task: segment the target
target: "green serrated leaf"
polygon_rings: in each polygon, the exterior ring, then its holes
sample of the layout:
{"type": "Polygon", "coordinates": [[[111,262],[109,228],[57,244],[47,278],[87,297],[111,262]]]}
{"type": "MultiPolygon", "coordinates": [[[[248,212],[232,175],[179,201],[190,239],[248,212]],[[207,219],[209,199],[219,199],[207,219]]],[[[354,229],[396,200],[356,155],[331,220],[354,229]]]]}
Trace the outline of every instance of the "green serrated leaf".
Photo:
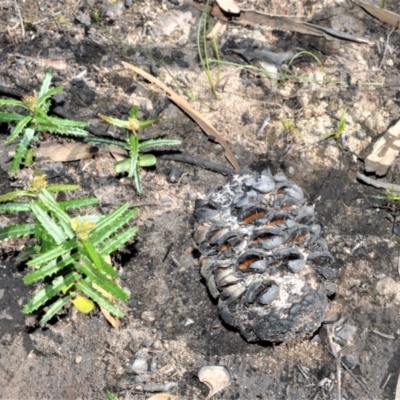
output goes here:
{"type": "Polygon", "coordinates": [[[155,118],[155,119],[146,120],[142,121],[139,121],[139,129],[143,129],[154,124],[155,123],[159,121],[159,118],[155,118]]]}
{"type": "Polygon", "coordinates": [[[13,225],[11,226],[5,227],[0,229],[0,240],[5,240],[3,239],[11,238],[22,237],[30,235],[34,235],[35,231],[35,224],[32,224],[26,223],[24,224],[13,225]]]}
{"type": "Polygon", "coordinates": [[[133,172],[133,176],[135,184],[135,187],[138,193],[141,194],[143,189],[142,188],[142,183],[139,166],[137,164],[137,166],[133,172]]]}
{"type": "Polygon", "coordinates": [[[26,275],[24,278],[24,283],[29,284],[33,283],[48,276],[54,275],[56,273],[60,271],[64,268],[74,263],[79,258],[80,254],[70,255],[66,256],[63,260],[58,263],[55,262],[55,260],[26,275]]]}
{"type": "Polygon", "coordinates": [[[67,295],[63,297],[60,298],[51,305],[41,319],[40,322],[42,325],[46,323],[52,318],[75,296],[75,292],[72,292],[67,295]]]}
{"type": "Polygon", "coordinates": [[[74,249],[78,248],[78,241],[75,239],[71,239],[66,242],[62,243],[56,247],[52,248],[52,249],[41,254],[28,262],[27,265],[31,267],[38,267],[45,264],[49,263],[54,260],[70,252],[74,249]]]}
{"type": "Polygon", "coordinates": [[[57,184],[53,185],[48,185],[46,188],[47,191],[50,192],[68,191],[72,191],[80,189],[80,185],[72,184],[57,184]]]}
{"type": "Polygon", "coordinates": [[[76,273],[72,272],[65,276],[60,276],[54,279],[51,284],[46,286],[34,295],[24,307],[23,306],[22,312],[27,314],[31,313],[50,300],[61,291],[67,288],[81,277],[76,273]]]}
{"type": "Polygon", "coordinates": [[[0,112],[0,122],[8,123],[15,122],[22,120],[27,116],[21,114],[8,112],[0,112]]]}
{"type": "Polygon", "coordinates": [[[150,154],[143,154],[139,156],[138,162],[138,166],[141,167],[150,167],[156,165],[156,158],[154,155],[150,154]]]}
{"type": "Polygon", "coordinates": [[[48,68],[45,73],[43,80],[38,93],[38,98],[39,98],[46,94],[45,93],[49,91],[51,83],[53,70],[52,68],[48,68]]]}
{"type": "Polygon", "coordinates": [[[16,139],[21,132],[22,132],[32,119],[32,117],[31,116],[27,116],[19,121],[8,138],[4,143],[7,144],[11,143],[12,141],[16,139]]]}
{"type": "Polygon", "coordinates": [[[22,101],[14,99],[7,99],[1,98],[0,101],[0,105],[3,106],[10,106],[21,107],[27,109],[29,109],[22,101]]]}
{"type": "Polygon", "coordinates": [[[132,227],[127,229],[126,229],[107,241],[105,241],[99,252],[103,257],[110,254],[115,251],[117,250],[124,245],[136,235],[138,231],[138,227],[132,227]]]}
{"type": "Polygon", "coordinates": [[[127,210],[122,214],[115,216],[107,226],[100,230],[95,227],[95,231],[90,233],[90,238],[92,242],[95,246],[99,246],[103,241],[112,235],[128,223],[131,219],[135,218],[138,214],[138,208],[132,208],[134,209],[127,210]]]}
{"type": "Polygon", "coordinates": [[[89,259],[84,256],[82,256],[79,262],[75,263],[75,268],[81,272],[90,279],[91,282],[95,283],[109,294],[118,299],[125,301],[129,299],[129,295],[121,288],[115,283],[112,280],[108,279],[106,275],[95,267],[89,259]]]}
{"type": "Polygon", "coordinates": [[[129,177],[133,177],[137,169],[137,165],[139,154],[139,140],[137,136],[135,136],[129,135],[128,140],[129,144],[130,160],[130,168],[128,174],[129,177]]]}
{"type": "Polygon", "coordinates": [[[47,121],[57,127],[66,128],[85,128],[90,125],[89,124],[89,123],[83,121],[79,121],[60,118],[57,117],[47,116],[47,121]]]}
{"type": "Polygon", "coordinates": [[[95,144],[102,145],[114,146],[126,149],[128,149],[126,142],[118,140],[105,138],[92,137],[88,137],[84,139],[84,142],[89,143],[95,144]]]}
{"type": "Polygon", "coordinates": [[[178,139],[167,139],[160,138],[156,139],[152,139],[140,142],[139,145],[139,151],[148,150],[156,147],[171,146],[181,145],[182,141],[178,139]]]}
{"type": "Polygon", "coordinates": [[[27,128],[26,130],[25,128],[24,134],[22,138],[18,144],[16,148],[15,154],[11,164],[9,172],[11,175],[15,174],[18,170],[22,161],[24,158],[26,154],[32,140],[35,134],[35,130],[31,128],[27,128]]]}
{"type": "Polygon", "coordinates": [[[38,99],[37,101],[38,107],[43,108],[44,103],[53,96],[63,91],[64,89],[63,87],[59,86],[60,87],[55,87],[48,90],[42,95],[38,95],[38,99]]]}
{"type": "Polygon", "coordinates": [[[106,116],[102,114],[99,114],[99,117],[106,122],[120,128],[128,128],[129,124],[129,121],[127,120],[122,120],[117,118],[109,117],[111,116],[106,116]]]}
{"type": "Polygon", "coordinates": [[[16,191],[10,192],[0,196],[0,203],[11,201],[19,197],[36,197],[36,195],[26,190],[19,190],[21,191],[16,191]]]}
{"type": "Polygon", "coordinates": [[[86,240],[81,242],[83,246],[86,251],[86,253],[89,258],[98,269],[99,271],[103,271],[103,263],[102,259],[90,240],[86,240]]]}
{"type": "Polygon", "coordinates": [[[139,106],[132,106],[129,113],[129,118],[133,119],[137,119],[138,118],[139,106]]]}
{"type": "Polygon", "coordinates": [[[109,229],[112,225],[112,223],[122,216],[129,208],[129,204],[125,203],[117,208],[107,215],[102,217],[96,224],[94,228],[91,231],[89,235],[89,240],[93,242],[94,244],[94,240],[99,233],[100,232],[104,229],[109,229]]]}
{"type": "Polygon", "coordinates": [[[38,204],[32,203],[31,206],[31,211],[35,216],[42,226],[55,242],[55,243],[60,244],[66,240],[67,236],[65,232],[58,226],[57,222],[52,219],[38,204]]]}
{"type": "MultiPolygon", "coordinates": [[[[89,197],[85,198],[79,198],[62,201],[58,202],[59,207],[65,210],[68,209],[74,209],[79,208],[86,207],[99,204],[99,200],[97,198],[93,197],[89,197]]],[[[1,204],[0,206],[0,212],[1,210],[1,204]]]]}
{"type": "Polygon", "coordinates": [[[92,299],[96,303],[107,310],[112,314],[117,317],[123,317],[124,315],[123,311],[117,306],[110,301],[102,295],[96,290],[85,280],[80,280],[82,281],[77,282],[75,286],[86,295],[92,299]]]}
{"type": "Polygon", "coordinates": [[[117,396],[111,392],[107,391],[106,394],[107,400],[121,400],[117,397],[119,396],[117,396]]]}
{"type": "Polygon", "coordinates": [[[30,210],[30,203],[15,202],[13,203],[0,204],[0,213],[10,213],[25,212],[29,212],[30,210]]]}
{"type": "Polygon", "coordinates": [[[47,208],[50,211],[57,217],[58,221],[62,228],[63,232],[67,235],[69,239],[72,239],[75,235],[70,226],[71,222],[71,218],[69,216],[58,204],[50,193],[46,189],[42,189],[42,190],[38,197],[39,199],[47,208]]]}

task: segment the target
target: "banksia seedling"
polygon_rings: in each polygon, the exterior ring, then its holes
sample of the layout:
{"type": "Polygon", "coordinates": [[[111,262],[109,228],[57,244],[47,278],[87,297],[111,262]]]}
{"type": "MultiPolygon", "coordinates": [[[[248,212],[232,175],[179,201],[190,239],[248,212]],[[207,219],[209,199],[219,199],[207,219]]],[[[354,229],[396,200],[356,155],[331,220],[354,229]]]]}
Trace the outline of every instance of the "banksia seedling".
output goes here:
{"type": "Polygon", "coordinates": [[[46,281],[45,285],[35,294],[23,308],[23,313],[31,313],[44,306],[49,306],[40,321],[42,324],[48,321],[70,302],[81,312],[90,312],[96,304],[103,308],[116,317],[121,317],[125,314],[116,303],[117,300],[126,301],[130,296],[114,281],[119,278],[116,269],[107,261],[107,257],[130,240],[137,232],[137,228],[128,225],[138,215],[138,208],[130,209],[128,204],[122,205],[108,215],[81,215],[72,219],[66,210],[97,204],[98,200],[92,197],[80,198],[57,202],[51,192],[75,190],[80,187],[76,185],[48,185],[43,175],[37,175],[27,189],[0,196],[0,212],[31,212],[35,222],[14,225],[0,229],[0,240],[18,237],[31,236],[35,238],[37,243],[24,251],[21,258],[28,260],[26,264],[32,270],[24,277],[24,282],[28,284],[40,281],[46,281]],[[17,202],[18,198],[23,200],[17,202]]]}

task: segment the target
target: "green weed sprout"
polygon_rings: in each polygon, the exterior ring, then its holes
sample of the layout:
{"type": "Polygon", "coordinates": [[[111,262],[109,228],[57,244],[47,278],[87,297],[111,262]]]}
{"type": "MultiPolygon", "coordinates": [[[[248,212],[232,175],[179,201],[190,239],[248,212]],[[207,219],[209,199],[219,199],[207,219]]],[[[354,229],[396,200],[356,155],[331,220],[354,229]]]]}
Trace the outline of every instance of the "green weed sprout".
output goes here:
{"type": "Polygon", "coordinates": [[[342,114],[338,123],[336,130],[325,135],[323,137],[324,140],[333,137],[339,149],[343,152],[343,147],[341,143],[340,142],[341,136],[347,127],[345,119],[347,112],[347,107],[342,114]]]}
{"type": "Polygon", "coordinates": [[[103,115],[99,115],[103,120],[115,126],[125,130],[125,141],[104,138],[88,137],[84,141],[96,144],[104,144],[113,146],[117,146],[126,150],[129,152],[129,158],[116,162],[114,166],[117,173],[123,173],[127,172],[129,177],[134,179],[136,190],[140,195],[142,192],[142,182],[140,172],[140,167],[150,167],[156,165],[156,157],[152,154],[141,154],[141,152],[157,147],[176,145],[180,145],[182,140],[160,138],[152,139],[144,141],[140,141],[137,135],[138,131],[147,127],[158,121],[158,118],[149,120],[139,121],[137,117],[139,111],[139,107],[135,106],[131,108],[129,116],[127,120],[123,120],[103,115]]]}
{"type": "Polygon", "coordinates": [[[20,112],[0,111],[0,122],[14,124],[16,124],[4,144],[8,144],[15,140],[22,133],[23,135],[16,148],[15,154],[12,160],[9,173],[14,175],[18,170],[23,161],[27,166],[32,162],[33,156],[33,150],[31,147],[31,143],[38,140],[42,132],[79,137],[87,136],[87,132],[83,129],[88,125],[88,123],[49,116],[48,114],[51,103],[51,98],[55,95],[63,91],[63,87],[51,87],[52,73],[52,69],[48,68],[38,93],[36,91],[30,96],[25,96],[22,100],[8,99],[0,99],[0,106],[11,107],[24,110],[20,112]]]}
{"type": "Polygon", "coordinates": [[[48,321],[70,302],[81,312],[88,313],[94,308],[95,303],[117,317],[122,317],[124,313],[113,300],[127,301],[130,296],[114,280],[119,277],[117,271],[106,261],[108,256],[129,241],[137,232],[137,227],[126,226],[138,213],[137,208],[129,209],[128,204],[124,204],[107,215],[84,215],[72,218],[65,210],[98,204],[98,199],[91,197],[73,199],[57,202],[51,192],[77,190],[79,185],[48,185],[44,176],[39,174],[32,179],[29,188],[0,196],[0,212],[10,213],[15,212],[27,212],[33,216],[33,222],[8,226],[0,229],[0,240],[29,236],[36,238],[36,244],[26,249],[19,257],[27,261],[26,265],[32,269],[24,278],[26,285],[43,280],[45,285],[23,306],[22,312],[29,314],[43,306],[48,307],[40,321],[41,325],[48,321]]]}

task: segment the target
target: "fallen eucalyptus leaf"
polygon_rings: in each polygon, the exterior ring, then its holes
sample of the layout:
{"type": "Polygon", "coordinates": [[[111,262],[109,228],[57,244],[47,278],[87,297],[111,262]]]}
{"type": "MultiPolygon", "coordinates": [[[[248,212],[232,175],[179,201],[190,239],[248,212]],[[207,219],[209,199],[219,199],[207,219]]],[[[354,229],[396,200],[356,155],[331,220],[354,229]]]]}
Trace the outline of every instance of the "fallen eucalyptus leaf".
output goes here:
{"type": "Polygon", "coordinates": [[[148,398],[147,400],[177,400],[178,398],[178,396],[172,395],[168,393],[158,393],[148,398]]]}
{"type": "Polygon", "coordinates": [[[205,366],[200,369],[198,375],[200,381],[208,386],[210,390],[206,400],[210,399],[214,395],[218,392],[226,388],[230,385],[231,381],[231,377],[228,369],[222,366],[205,366]]]}
{"type": "Polygon", "coordinates": [[[81,160],[82,159],[91,157],[98,153],[98,147],[92,145],[79,143],[80,142],[67,142],[63,143],[53,142],[46,142],[41,144],[40,148],[36,151],[36,161],[45,162],[60,162],[81,160]]]}
{"type": "Polygon", "coordinates": [[[240,14],[240,10],[241,11],[239,7],[234,0],[217,0],[217,3],[220,8],[227,13],[232,14],[240,14]]]}

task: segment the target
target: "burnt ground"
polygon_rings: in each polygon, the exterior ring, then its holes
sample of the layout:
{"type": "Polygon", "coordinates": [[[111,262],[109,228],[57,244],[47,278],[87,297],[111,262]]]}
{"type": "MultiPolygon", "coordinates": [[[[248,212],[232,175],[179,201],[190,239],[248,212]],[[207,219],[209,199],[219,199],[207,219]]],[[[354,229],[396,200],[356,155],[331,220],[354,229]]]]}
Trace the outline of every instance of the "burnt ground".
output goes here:
{"type": "MultiPolygon", "coordinates": [[[[64,97],[58,99],[58,107],[76,119],[89,121],[98,131],[117,136],[121,133],[99,121],[98,113],[123,118],[132,105],[139,105],[142,119],[165,113],[161,122],[142,132],[142,138],[165,136],[182,139],[181,152],[229,166],[219,145],[206,137],[199,127],[173,104],[157,88],[123,68],[122,60],[149,71],[179,92],[191,95],[190,103],[212,122],[231,146],[242,167],[260,171],[268,166],[274,172],[283,171],[306,191],[310,204],[314,204],[326,239],[335,258],[331,279],[338,287],[330,301],[330,313],[340,313],[341,317],[331,328],[335,349],[351,372],[341,371],[342,399],[393,399],[399,371],[399,266],[400,248],[382,201],[374,197],[384,192],[364,185],[355,179],[357,171],[363,171],[362,157],[399,114],[399,88],[400,36],[394,31],[384,56],[378,49],[377,42],[383,50],[391,27],[380,23],[349,1],[245,1],[243,6],[278,15],[295,15],[370,39],[370,45],[320,38],[257,26],[247,27],[230,24],[218,40],[221,50],[228,39],[245,40],[244,46],[256,44],[276,52],[307,50],[320,59],[322,66],[307,54],[295,60],[290,70],[294,77],[283,81],[284,65],[277,83],[258,72],[245,72],[236,65],[222,64],[217,101],[213,96],[198,59],[196,41],[200,13],[189,4],[155,0],[131,2],[83,1],[28,1],[0,1],[0,84],[27,94],[39,86],[46,67],[54,67],[54,83],[65,87],[64,97]],[[324,135],[336,129],[338,119],[345,111],[347,151],[341,153],[333,139],[322,140],[324,135]],[[271,122],[259,133],[259,129],[268,114],[271,122]]],[[[70,162],[35,162],[32,169],[25,169],[12,179],[7,174],[12,146],[0,148],[1,194],[24,185],[35,167],[45,171],[50,182],[81,183],[82,194],[98,196],[104,213],[127,201],[140,207],[137,239],[115,254],[114,261],[119,267],[122,285],[132,292],[121,327],[114,330],[98,311],[84,316],[68,308],[46,327],[37,326],[37,315],[26,317],[19,311],[36,288],[22,284],[26,269],[14,261],[25,242],[3,242],[0,287],[0,399],[104,399],[107,389],[125,399],[148,399],[156,383],[176,382],[160,389],[186,399],[206,399],[208,388],[197,379],[198,370],[205,365],[226,365],[232,376],[231,385],[213,399],[333,399],[337,395],[336,366],[324,327],[311,338],[288,344],[248,344],[239,334],[224,325],[199,273],[197,254],[193,249],[193,199],[201,197],[207,188],[222,186],[227,177],[197,166],[159,159],[156,168],[143,170],[144,194],[138,197],[130,180],[113,174],[113,158],[103,149],[96,157],[70,162]],[[139,354],[152,363],[148,371],[133,373],[131,366],[139,354]],[[177,182],[170,178],[173,168],[184,175],[177,182]]],[[[385,179],[391,182],[398,181],[400,173],[397,159],[385,179]]],[[[243,60],[221,52],[221,59],[243,64],[243,60]]],[[[400,7],[395,1],[386,1],[389,10],[400,13],[400,7]]],[[[14,221],[2,214],[2,225],[14,221]]],[[[5,140],[8,128],[3,125],[1,139],[5,140]]]]}

